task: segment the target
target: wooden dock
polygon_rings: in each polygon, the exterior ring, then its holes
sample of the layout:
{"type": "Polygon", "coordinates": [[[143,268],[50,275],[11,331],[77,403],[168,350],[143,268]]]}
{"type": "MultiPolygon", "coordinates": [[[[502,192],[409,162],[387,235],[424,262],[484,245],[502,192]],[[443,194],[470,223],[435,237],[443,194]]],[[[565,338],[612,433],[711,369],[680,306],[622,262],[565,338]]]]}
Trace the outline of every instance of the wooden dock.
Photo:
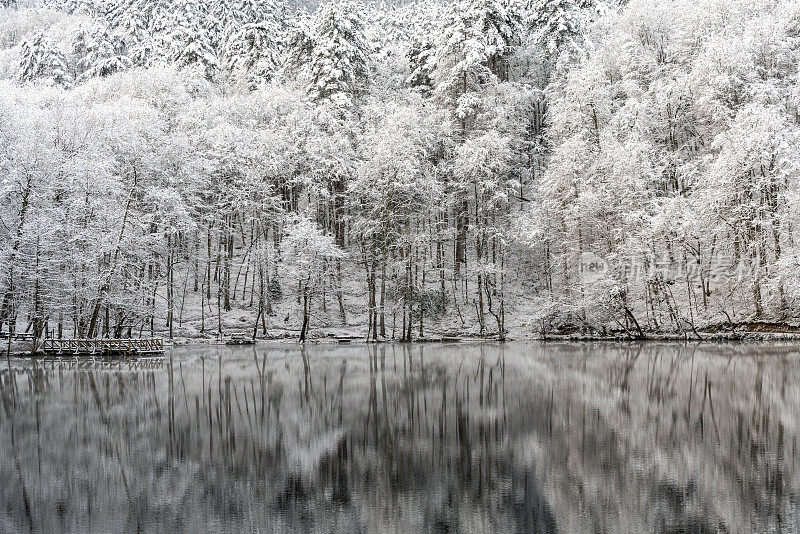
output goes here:
{"type": "Polygon", "coordinates": [[[12,341],[34,341],[34,334],[27,332],[21,332],[17,333],[9,334],[9,332],[4,331],[0,331],[0,339],[7,340],[11,335],[12,341]]]}
{"type": "Polygon", "coordinates": [[[109,338],[87,339],[57,339],[49,338],[43,340],[42,350],[46,355],[101,356],[133,357],[164,354],[164,342],[162,338],[128,339],[109,338]]]}

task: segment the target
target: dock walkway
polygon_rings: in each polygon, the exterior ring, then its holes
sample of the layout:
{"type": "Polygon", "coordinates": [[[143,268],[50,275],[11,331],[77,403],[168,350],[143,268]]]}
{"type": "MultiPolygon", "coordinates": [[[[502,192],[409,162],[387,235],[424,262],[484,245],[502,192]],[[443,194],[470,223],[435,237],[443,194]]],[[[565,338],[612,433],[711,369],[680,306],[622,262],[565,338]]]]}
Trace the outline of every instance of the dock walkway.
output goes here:
{"type": "Polygon", "coordinates": [[[43,340],[42,351],[48,355],[78,355],[82,356],[91,355],[120,356],[126,357],[135,356],[155,355],[164,354],[164,340],[160,338],[127,339],[115,338],[81,339],[59,339],[49,338],[43,340]]]}

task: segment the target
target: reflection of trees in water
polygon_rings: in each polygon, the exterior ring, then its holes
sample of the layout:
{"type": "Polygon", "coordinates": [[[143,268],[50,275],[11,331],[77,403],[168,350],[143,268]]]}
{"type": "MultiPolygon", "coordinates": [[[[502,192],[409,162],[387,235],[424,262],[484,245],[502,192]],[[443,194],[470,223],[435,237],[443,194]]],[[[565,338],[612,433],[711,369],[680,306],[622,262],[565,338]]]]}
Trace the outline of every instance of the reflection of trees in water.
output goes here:
{"type": "Polygon", "coordinates": [[[0,530],[117,530],[164,526],[187,529],[219,525],[222,530],[256,527],[266,531],[352,532],[357,524],[362,531],[645,531],[682,532],[796,530],[798,483],[793,477],[797,462],[798,357],[781,347],[646,345],[559,345],[513,344],[449,346],[413,345],[204,350],[202,358],[177,356],[167,371],[152,373],[24,373],[2,383],[0,530]]]}
{"type": "MultiPolygon", "coordinates": [[[[608,509],[597,516],[605,530],[617,530],[624,524],[628,530],[673,532],[797,530],[798,524],[787,523],[797,510],[797,481],[791,479],[798,461],[792,454],[797,442],[796,430],[787,436],[787,423],[797,418],[797,403],[786,403],[787,384],[797,380],[798,360],[776,348],[723,346],[684,347],[651,345],[606,349],[583,360],[571,358],[560,373],[576,377],[563,392],[560,420],[565,422],[565,447],[581,443],[579,461],[562,460],[555,470],[557,481],[549,487],[568,485],[566,478],[572,470],[577,494],[564,499],[567,504],[582,496],[593,507],[605,501],[608,509]],[[579,404],[578,424],[570,424],[570,401],[579,404]],[[588,432],[596,442],[588,447],[582,441],[588,432]],[[600,481],[602,485],[594,489],[589,481],[600,481]],[[586,453],[597,455],[587,462],[586,453]]],[[[576,517],[556,510],[558,519],[576,517]]],[[[552,503],[553,493],[544,491],[552,503]]],[[[566,447],[565,456],[574,453],[566,447]]]]}

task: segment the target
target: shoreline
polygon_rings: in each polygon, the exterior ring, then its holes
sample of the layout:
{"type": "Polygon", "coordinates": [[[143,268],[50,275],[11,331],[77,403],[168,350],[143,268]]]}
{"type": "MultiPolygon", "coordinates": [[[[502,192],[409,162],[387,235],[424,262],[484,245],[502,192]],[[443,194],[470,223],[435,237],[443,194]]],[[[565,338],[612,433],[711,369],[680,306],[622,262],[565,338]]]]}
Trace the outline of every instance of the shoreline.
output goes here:
{"type": "MultiPolygon", "coordinates": [[[[568,334],[552,334],[535,337],[508,337],[504,340],[500,340],[495,336],[482,336],[466,333],[455,335],[415,338],[409,341],[390,339],[369,340],[362,336],[328,334],[308,339],[304,344],[313,345],[341,345],[356,344],[360,345],[383,344],[437,344],[454,345],[462,343],[478,343],[495,344],[529,342],[544,343],[606,343],[639,344],[666,342],[701,343],[705,342],[720,343],[755,343],[773,341],[800,341],[800,331],[763,331],[717,332],[699,331],[695,333],[647,333],[643,336],[630,336],[623,333],[614,333],[606,335],[568,334]]],[[[164,340],[166,350],[185,347],[244,347],[271,344],[300,344],[296,336],[280,336],[258,337],[251,343],[228,344],[224,338],[183,337],[164,340]]],[[[26,360],[33,358],[40,359],[46,355],[40,349],[34,354],[15,343],[10,355],[11,359],[26,360]]],[[[1,350],[0,360],[7,357],[6,350],[1,350]]]]}
{"type": "MultiPolygon", "coordinates": [[[[388,339],[375,341],[367,341],[363,338],[353,339],[343,342],[331,336],[309,339],[305,344],[314,346],[327,345],[381,345],[394,344],[405,345],[428,344],[456,345],[483,344],[501,345],[507,343],[532,343],[561,345],[591,343],[603,344],[642,345],[665,343],[671,344],[700,345],[706,343],[723,345],[748,344],[756,345],[768,342],[796,342],[800,348],[800,334],[792,332],[749,332],[735,335],[728,333],[707,334],[700,339],[695,336],[684,336],[677,334],[646,335],[645,337],[631,338],[624,335],[591,336],[571,335],[553,335],[537,338],[508,338],[502,342],[496,338],[472,336],[467,335],[459,338],[448,338],[446,342],[439,338],[428,338],[403,341],[388,339]]],[[[189,348],[207,348],[212,346],[238,348],[253,347],[263,347],[270,344],[300,345],[296,338],[276,338],[256,339],[255,343],[242,345],[228,345],[215,339],[185,338],[171,342],[165,341],[165,354],[172,349],[189,348]]],[[[22,372],[37,367],[37,362],[44,360],[46,355],[40,351],[32,355],[28,352],[15,351],[10,354],[10,362],[13,373],[22,372]]],[[[7,364],[9,358],[4,351],[0,358],[0,377],[9,371],[7,364]]],[[[61,356],[69,359],[69,354],[61,356]]]]}

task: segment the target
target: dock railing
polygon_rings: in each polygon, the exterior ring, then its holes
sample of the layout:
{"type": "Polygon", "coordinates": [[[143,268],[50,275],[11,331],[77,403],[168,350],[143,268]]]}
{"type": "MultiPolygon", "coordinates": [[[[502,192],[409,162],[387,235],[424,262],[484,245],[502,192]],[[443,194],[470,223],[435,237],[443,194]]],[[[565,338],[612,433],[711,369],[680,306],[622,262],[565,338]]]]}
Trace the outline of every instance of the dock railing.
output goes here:
{"type": "Polygon", "coordinates": [[[129,338],[125,339],[117,338],[75,339],[60,339],[48,338],[43,340],[42,349],[46,354],[67,355],[131,355],[159,354],[164,352],[164,338],[147,338],[139,339],[129,338]]]}

